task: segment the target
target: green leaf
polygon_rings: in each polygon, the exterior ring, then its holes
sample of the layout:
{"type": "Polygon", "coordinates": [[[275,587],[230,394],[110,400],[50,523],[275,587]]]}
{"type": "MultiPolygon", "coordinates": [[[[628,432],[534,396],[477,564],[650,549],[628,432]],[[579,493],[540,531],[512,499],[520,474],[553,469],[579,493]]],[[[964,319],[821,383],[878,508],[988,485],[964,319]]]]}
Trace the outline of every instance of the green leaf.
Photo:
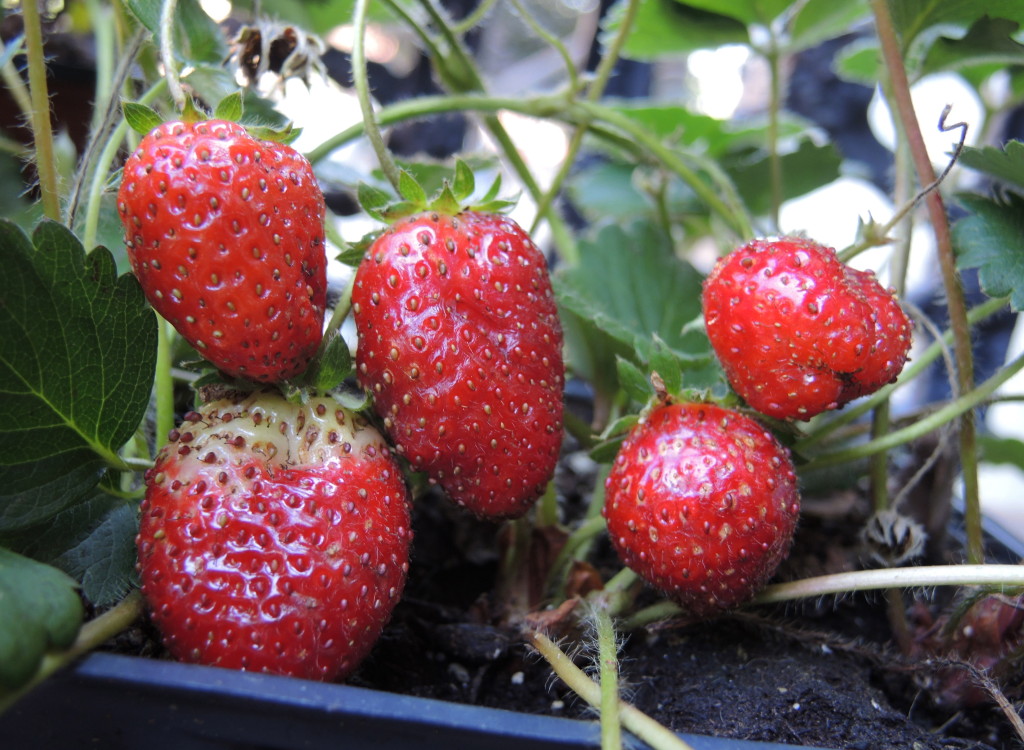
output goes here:
{"type": "MultiPolygon", "coordinates": [[[[747,26],[734,18],[693,8],[672,0],[647,0],[639,5],[632,30],[626,40],[622,53],[627,58],[643,61],[654,61],[667,57],[676,57],[698,49],[707,49],[733,43],[743,44],[748,42],[747,26]]],[[[606,15],[604,30],[605,39],[615,34],[620,26],[625,2],[618,2],[606,15]]]]}
{"type": "Polygon", "coordinates": [[[792,0],[676,0],[682,4],[694,9],[729,17],[736,19],[749,26],[754,24],[767,25],[792,4],[792,0]]]}
{"type": "Polygon", "coordinates": [[[117,461],[116,452],[135,432],[148,406],[156,359],[157,323],[135,279],[128,274],[118,277],[111,254],[101,247],[86,255],[76,237],[62,225],[47,221],[39,224],[31,240],[11,222],[0,221],[0,334],[0,456],[0,465],[28,463],[88,448],[107,460],[117,461]]]}
{"type": "MultiPolygon", "coordinates": [[[[828,143],[819,145],[808,139],[802,139],[794,152],[781,154],[783,187],[782,196],[784,201],[805,194],[838,178],[842,159],[834,144],[828,143]]],[[[771,194],[765,187],[771,183],[771,169],[769,155],[761,148],[750,148],[724,159],[722,163],[726,171],[732,178],[742,199],[754,215],[767,215],[771,209],[771,194]]]]}
{"type": "Polygon", "coordinates": [[[962,38],[939,37],[929,48],[920,68],[920,75],[943,71],[958,71],[964,68],[985,65],[1011,66],[1024,64],[1024,46],[1011,39],[1020,27],[1019,23],[1005,19],[984,17],[975,22],[962,38]]]}
{"type": "Polygon", "coordinates": [[[966,167],[982,172],[995,179],[1024,192],[1024,142],[1017,140],[1012,140],[1007,142],[1003,148],[999,148],[992,146],[985,146],[980,148],[970,147],[965,147],[960,155],[959,164],[966,167]]]}
{"type": "Polygon", "coordinates": [[[1002,201],[974,195],[961,195],[957,197],[971,214],[956,222],[951,231],[959,268],[978,268],[981,288],[989,296],[995,298],[1010,297],[1010,305],[1016,312],[1024,308],[1024,253],[1020,252],[1024,244],[1024,197],[1009,192],[1002,201]]]}
{"type": "Polygon", "coordinates": [[[139,134],[144,136],[163,123],[163,118],[154,110],[146,105],[141,104],[134,102],[124,101],[122,105],[123,114],[128,125],[139,134]]]}
{"type": "Polygon", "coordinates": [[[21,530],[46,521],[76,502],[96,486],[104,467],[103,463],[95,453],[88,449],[55,455],[33,463],[10,466],[0,466],[0,536],[21,530]]]}
{"type": "Polygon", "coordinates": [[[978,436],[979,447],[981,452],[981,461],[993,464],[1010,464],[1024,471],[1024,441],[1016,438],[1004,438],[988,435],[978,436]]]}
{"type": "Polygon", "coordinates": [[[0,688],[15,689],[27,683],[35,673],[45,653],[49,650],[67,648],[77,635],[84,613],[75,582],[63,572],[0,547],[0,688]]]}
{"type": "Polygon", "coordinates": [[[799,9],[791,21],[786,49],[790,53],[809,48],[828,40],[844,35],[859,22],[870,15],[870,9],[867,3],[857,2],[837,2],[837,0],[808,0],[799,9]]]}
{"type": "Polygon", "coordinates": [[[837,75],[844,80],[872,87],[876,85],[879,79],[881,63],[881,55],[877,39],[871,38],[854,41],[837,52],[833,66],[837,75]]]}
{"type": "Polygon", "coordinates": [[[556,270],[553,282],[566,325],[570,368],[600,389],[609,387],[608,374],[616,372],[616,354],[646,367],[652,347],[652,334],[656,334],[685,366],[688,385],[699,386],[719,381],[719,374],[710,357],[710,345],[702,331],[683,332],[684,326],[700,314],[702,276],[689,264],[675,256],[670,240],[652,223],[639,221],[626,225],[608,225],[580,242],[580,265],[556,270]]]}
{"type": "Polygon", "coordinates": [[[949,35],[958,28],[963,36],[972,25],[983,17],[1000,18],[1024,24],[1024,4],[1017,0],[944,0],[940,2],[933,0],[890,0],[889,4],[894,24],[901,38],[904,49],[909,49],[919,36],[932,37],[938,34],[949,35]]]}
{"type": "Polygon", "coordinates": [[[409,203],[425,206],[427,202],[426,192],[413,176],[412,174],[405,170],[400,170],[399,175],[399,194],[409,203]]]}
{"type": "Polygon", "coordinates": [[[137,553],[134,540],[138,530],[138,513],[135,507],[122,502],[112,510],[80,541],[61,555],[54,563],[81,583],[83,594],[94,606],[106,606],[120,600],[136,582],[136,571],[137,553]]]}
{"type": "MultiPolygon", "coordinates": [[[[202,8],[198,0],[177,0],[174,17],[173,32],[174,38],[173,48],[178,61],[187,64],[194,64],[203,62],[220,64],[227,56],[227,46],[220,28],[202,8]]],[[[158,0],[126,0],[125,4],[136,18],[159,40],[160,36],[160,17],[162,2],[158,0]]]]}
{"type": "Polygon", "coordinates": [[[241,91],[235,91],[220,100],[215,107],[213,114],[213,118],[235,122],[241,122],[243,114],[243,99],[241,91]]]}

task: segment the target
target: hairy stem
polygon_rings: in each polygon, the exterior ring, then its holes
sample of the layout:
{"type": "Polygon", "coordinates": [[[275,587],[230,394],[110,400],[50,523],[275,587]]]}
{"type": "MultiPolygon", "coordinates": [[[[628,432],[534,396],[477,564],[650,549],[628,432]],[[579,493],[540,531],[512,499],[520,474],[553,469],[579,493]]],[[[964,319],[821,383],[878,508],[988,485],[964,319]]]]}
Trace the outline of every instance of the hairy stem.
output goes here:
{"type": "MultiPolygon", "coordinates": [[[[586,93],[586,99],[591,102],[598,102],[605,90],[620,56],[624,44],[631,30],[640,4],[640,0],[628,0],[618,32],[602,57],[586,93]]],[[[537,214],[530,232],[535,230],[541,220],[550,214],[550,208],[560,192],[572,168],[587,131],[586,124],[581,124],[576,127],[571,138],[561,166],[552,183],[538,202],[537,214]]]]}
{"type": "MultiPolygon", "coordinates": [[[[571,689],[593,707],[599,708],[601,704],[601,688],[573,663],[571,659],[547,636],[538,632],[530,632],[527,637],[529,641],[545,659],[559,678],[571,689]]],[[[684,741],[669,729],[624,701],[620,700],[618,705],[622,723],[627,729],[656,750],[692,750],[692,746],[684,741]]]]}
{"type": "Polygon", "coordinates": [[[60,196],[49,99],[46,77],[45,53],[43,47],[41,20],[37,2],[27,0],[21,3],[24,27],[26,53],[28,68],[29,90],[31,104],[31,124],[34,142],[35,159],[44,216],[55,221],[61,221],[60,196]]]}
{"type": "MultiPolygon", "coordinates": [[[[1001,564],[958,564],[952,565],[920,566],[851,571],[768,585],[751,601],[751,605],[775,603],[853,592],[901,588],[924,588],[938,586],[979,586],[1011,591],[1024,587],[1024,566],[1001,564]]],[[[634,629],[684,614],[684,610],[676,603],[664,600],[635,613],[620,623],[622,630],[634,629]]]]}
{"type": "Polygon", "coordinates": [[[592,609],[595,633],[597,638],[600,686],[600,702],[601,744],[602,750],[620,750],[622,746],[622,729],[619,710],[619,667],[617,641],[613,620],[606,608],[598,601],[592,609]]]}
{"type": "Polygon", "coordinates": [[[159,22],[160,40],[160,59],[164,69],[164,76],[167,83],[168,90],[176,107],[180,111],[184,110],[186,103],[185,95],[180,80],[180,75],[175,58],[173,46],[175,20],[174,18],[177,0],[163,0],[159,22]]]}
{"type": "Polygon", "coordinates": [[[352,73],[353,81],[360,107],[366,135],[376,155],[380,166],[385,176],[397,192],[400,182],[400,172],[384,140],[375,118],[372,102],[370,97],[365,46],[368,0],[356,0],[354,19],[355,32],[351,55],[352,73]]]}
{"type": "MultiPolygon", "coordinates": [[[[965,299],[953,252],[949,225],[942,197],[938,190],[930,190],[925,199],[936,242],[939,261],[954,339],[954,351],[956,359],[958,392],[954,393],[954,398],[967,393],[974,387],[974,367],[965,299]]],[[[881,50],[891,82],[895,107],[909,146],[920,183],[925,186],[933,183],[936,177],[914,109],[898,39],[887,0],[870,0],[881,50]]],[[[977,468],[977,455],[974,412],[969,409],[958,414],[960,458],[963,478],[968,561],[977,563],[983,560],[983,548],[977,468]]]]}

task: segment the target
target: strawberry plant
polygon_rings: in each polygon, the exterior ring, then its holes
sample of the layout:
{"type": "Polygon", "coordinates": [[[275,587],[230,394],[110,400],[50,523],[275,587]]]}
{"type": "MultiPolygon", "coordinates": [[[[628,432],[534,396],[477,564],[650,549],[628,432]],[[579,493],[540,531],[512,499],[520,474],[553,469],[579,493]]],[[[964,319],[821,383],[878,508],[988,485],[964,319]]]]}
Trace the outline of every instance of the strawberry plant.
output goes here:
{"type": "MultiPolygon", "coordinates": [[[[997,557],[983,524],[992,466],[1024,471],[1024,443],[988,416],[1015,403],[1024,356],[977,332],[997,319],[1012,325],[1024,299],[1024,133],[996,134],[1024,105],[1024,11],[1015,3],[927,3],[914,0],[621,0],[588,12],[571,3],[479,2],[465,15],[439,0],[232,3],[228,19],[200,0],[70,0],[62,4],[7,3],[1,63],[6,107],[25,123],[0,137],[0,634],[0,710],[16,711],[50,675],[93,649],[121,650],[234,669],[391,688],[382,665],[430,673],[428,653],[458,653],[441,682],[481,664],[459,697],[475,701],[498,663],[542,696],[547,667],[600,712],[603,747],[620,747],[624,728],[656,747],[676,747],[702,710],[682,667],[665,695],[646,703],[662,725],[619,698],[636,650],[682,633],[679,643],[751,628],[871,663],[887,684],[912,673],[931,727],[964,716],[963,735],[1004,748],[1024,735],[1019,709],[1024,567],[997,557]],[[885,103],[894,143],[873,166],[823,107],[800,107],[795,82],[824,50],[823,77],[885,103]],[[732,49],[762,76],[732,117],[715,112],[679,72],[732,49]],[[885,211],[834,200],[830,220],[856,228],[843,237],[814,237],[800,203],[865,171],[878,175],[885,211]],[[59,27],[95,48],[93,106],[69,117],[58,60],[59,27]],[[443,156],[398,145],[424,121],[469,134],[443,156]],[[918,82],[953,74],[962,94],[934,113],[911,96],[918,82]],[[403,67],[430,72],[430,90],[381,103],[388,74],[403,67]],[[632,100],[615,95],[634,69],[654,81],[632,100]],[[543,76],[526,81],[519,60],[546,59],[543,76]],[[926,147],[931,133],[949,139],[941,155],[926,147]],[[981,114],[957,123],[969,97],[981,114]]],[[[877,746],[931,741],[903,715],[877,746]]],[[[811,741],[850,743],[828,731],[811,741]]]]}

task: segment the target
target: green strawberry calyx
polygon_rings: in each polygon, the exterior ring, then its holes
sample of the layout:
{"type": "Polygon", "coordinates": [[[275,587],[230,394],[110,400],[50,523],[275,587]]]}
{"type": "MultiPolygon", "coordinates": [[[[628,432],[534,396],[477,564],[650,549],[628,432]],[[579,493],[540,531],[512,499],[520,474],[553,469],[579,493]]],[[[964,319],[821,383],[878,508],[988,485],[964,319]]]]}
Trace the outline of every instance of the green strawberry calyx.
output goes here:
{"type": "Polygon", "coordinates": [[[406,217],[425,212],[433,212],[445,215],[455,215],[467,210],[490,213],[504,212],[516,204],[516,200],[497,198],[501,185],[501,174],[497,176],[483,197],[472,204],[467,203],[476,188],[473,170],[464,162],[457,159],[453,178],[444,180],[442,187],[432,196],[428,197],[425,190],[408,170],[401,169],[398,187],[399,200],[383,189],[361,182],[358,187],[357,196],[363,211],[374,219],[389,224],[406,217]]]}
{"type": "MultiPolygon", "coordinates": [[[[224,120],[241,124],[252,137],[258,140],[267,141],[288,145],[297,139],[302,130],[289,123],[282,128],[275,128],[262,124],[246,122],[244,116],[243,99],[241,91],[235,91],[222,99],[208,116],[199,108],[191,97],[187,97],[180,119],[190,123],[210,119],[224,120]]],[[[139,134],[145,136],[164,123],[165,119],[157,111],[145,104],[139,102],[123,101],[122,110],[126,123],[139,134]]]]}

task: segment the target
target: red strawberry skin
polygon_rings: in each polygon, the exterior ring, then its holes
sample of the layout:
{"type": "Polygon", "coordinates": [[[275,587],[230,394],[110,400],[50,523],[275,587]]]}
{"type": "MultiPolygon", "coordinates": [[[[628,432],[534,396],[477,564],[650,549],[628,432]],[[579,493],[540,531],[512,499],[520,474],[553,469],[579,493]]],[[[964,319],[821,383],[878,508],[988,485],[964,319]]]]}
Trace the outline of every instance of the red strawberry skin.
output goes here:
{"type": "Polygon", "coordinates": [[[633,428],[621,447],[606,481],[606,498],[603,512],[611,541],[623,563],[696,616],[710,616],[747,600],[763,587],[788,553],[797,522],[800,504],[794,468],[787,452],[765,428],[746,415],[711,404],[677,403],[657,406],[633,428]]]}
{"type": "Polygon", "coordinates": [[[719,260],[703,285],[703,305],[707,334],[734,390],[760,413],[776,418],[805,420],[873,392],[896,379],[905,364],[911,344],[911,323],[891,292],[882,288],[872,273],[853,269],[840,262],[833,249],[799,237],[752,241],[719,260]]]}
{"type": "Polygon", "coordinates": [[[321,341],[326,298],[326,257],[324,233],[325,201],[307,160],[287,145],[254,139],[238,124],[220,120],[193,122],[166,122],[147,134],[126,162],[117,198],[130,264],[152,306],[206,359],[230,376],[270,383],[295,376],[305,369],[321,341]]]}
{"type": "Polygon", "coordinates": [[[241,400],[217,400],[190,414],[161,451],[147,476],[137,547],[143,596],[171,654],[182,661],[323,680],[343,678],[355,668],[376,641],[405,585],[411,540],[409,500],[401,471],[380,433],[361,417],[345,410],[328,398],[312,398],[302,407],[275,395],[257,394],[241,400]]]}
{"type": "Polygon", "coordinates": [[[372,393],[374,405],[397,449],[419,471],[441,485],[455,502],[485,519],[513,518],[523,515],[544,490],[554,471],[561,445],[564,378],[561,327],[544,257],[522,229],[505,216],[467,211],[454,216],[427,212],[392,225],[376,240],[357,270],[351,300],[358,335],[357,374],[361,385],[372,393]]]}

